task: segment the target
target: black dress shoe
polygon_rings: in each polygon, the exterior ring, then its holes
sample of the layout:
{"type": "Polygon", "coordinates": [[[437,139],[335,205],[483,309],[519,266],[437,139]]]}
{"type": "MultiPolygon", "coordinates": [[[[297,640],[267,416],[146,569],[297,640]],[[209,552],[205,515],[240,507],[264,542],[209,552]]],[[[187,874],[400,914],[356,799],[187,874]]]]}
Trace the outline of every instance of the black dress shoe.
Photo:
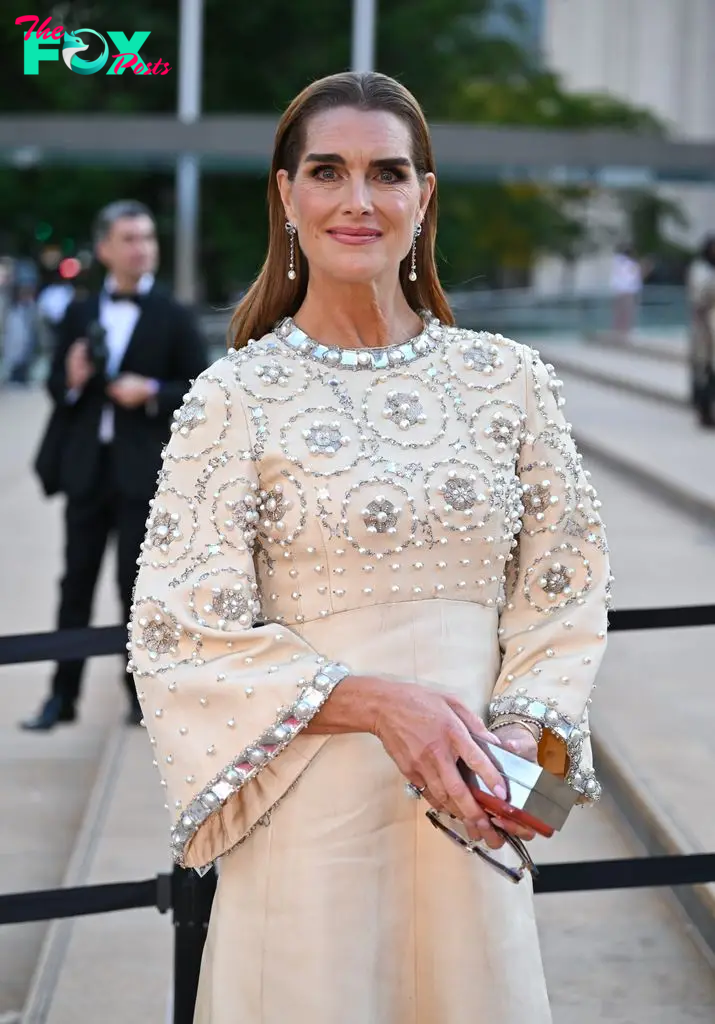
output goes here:
{"type": "Polygon", "coordinates": [[[27,731],[50,731],[58,724],[74,722],[76,718],[76,710],[74,705],[65,701],[60,697],[54,696],[47,699],[36,716],[21,722],[20,727],[27,731]]]}
{"type": "Polygon", "coordinates": [[[125,720],[127,725],[136,726],[141,726],[143,718],[143,713],[140,706],[137,704],[130,707],[125,720]]]}

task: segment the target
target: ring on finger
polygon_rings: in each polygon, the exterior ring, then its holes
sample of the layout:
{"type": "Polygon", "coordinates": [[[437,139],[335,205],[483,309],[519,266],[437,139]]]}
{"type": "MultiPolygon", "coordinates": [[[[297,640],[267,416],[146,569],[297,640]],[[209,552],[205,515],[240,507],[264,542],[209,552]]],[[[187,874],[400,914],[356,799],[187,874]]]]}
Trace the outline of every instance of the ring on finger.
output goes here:
{"type": "Polygon", "coordinates": [[[411,782],[406,782],[404,788],[405,792],[408,797],[419,800],[422,796],[426,789],[426,786],[418,786],[411,782]]]}

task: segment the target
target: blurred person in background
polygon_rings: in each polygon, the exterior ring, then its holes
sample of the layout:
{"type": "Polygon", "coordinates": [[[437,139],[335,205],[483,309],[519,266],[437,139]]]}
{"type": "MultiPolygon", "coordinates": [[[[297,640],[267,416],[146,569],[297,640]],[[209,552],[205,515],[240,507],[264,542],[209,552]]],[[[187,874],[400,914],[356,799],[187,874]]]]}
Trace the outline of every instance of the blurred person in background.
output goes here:
{"type": "MultiPolygon", "coordinates": [[[[48,386],[55,407],[35,465],[46,493],[65,493],[65,564],[57,625],[60,630],[88,626],[95,589],[108,540],[114,535],[117,543],[117,579],[125,624],[129,619],[136,565],[172,415],[193,380],[207,365],[206,349],[193,315],[155,285],[158,251],[155,222],[148,208],[134,200],[113,202],[99,213],[94,230],[95,254],[108,272],[100,292],[70,303],[59,326],[48,386]]],[[[84,662],[68,661],[57,664],[49,696],[36,715],[22,723],[24,729],[44,731],[75,719],[84,662]]],[[[128,722],[139,724],[141,717],[130,675],[123,674],[129,703],[128,722]]]]}
{"type": "Polygon", "coordinates": [[[551,1019],[537,935],[525,840],[534,832],[483,812],[456,767],[460,756],[494,793],[506,797],[504,782],[481,744],[489,738],[561,777],[575,802],[592,803],[601,792],[591,762],[587,704],[605,644],[611,578],[599,502],[578,457],[562,408],[561,383],[534,350],[503,337],[457,328],[434,263],[437,216],[434,157],[424,113],[407,89],[385,75],[345,73],[316,81],[291,102],[277,129],[268,190],[269,246],[264,267],[233,315],[231,351],[204,373],[187,395],[167,449],[139,568],[130,629],[131,664],[173,823],[171,851],[179,864],[201,870],[221,858],[195,1013],[194,1024],[548,1024],[551,1019]],[[169,522],[177,533],[161,553],[169,522]]]}
{"type": "Polygon", "coordinates": [[[635,323],[643,282],[643,270],[632,246],[624,244],[617,249],[613,260],[611,274],[611,289],[613,296],[613,320],[614,330],[626,341],[635,323]]]}
{"type": "Polygon", "coordinates": [[[38,309],[42,317],[51,325],[58,325],[62,320],[70,303],[75,297],[75,285],[71,282],[62,278],[60,274],[56,273],[53,278],[41,291],[38,297],[38,309]]]}
{"type": "Polygon", "coordinates": [[[692,403],[695,409],[699,423],[708,428],[715,426],[715,236],[711,235],[704,240],[698,255],[689,268],[687,279],[687,290],[690,309],[690,354],[692,403]]]}
{"type": "Polygon", "coordinates": [[[14,287],[13,295],[5,317],[3,347],[4,376],[8,384],[15,386],[26,386],[29,382],[29,376],[33,360],[38,350],[40,334],[40,322],[34,286],[27,284],[21,284],[14,287]]]}

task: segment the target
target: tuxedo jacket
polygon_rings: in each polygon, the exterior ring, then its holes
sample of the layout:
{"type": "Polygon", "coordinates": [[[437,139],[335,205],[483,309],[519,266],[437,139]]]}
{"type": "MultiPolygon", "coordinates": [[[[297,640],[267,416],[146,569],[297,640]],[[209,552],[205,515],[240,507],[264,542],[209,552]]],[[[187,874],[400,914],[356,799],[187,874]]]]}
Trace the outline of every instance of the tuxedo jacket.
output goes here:
{"type": "MultiPolygon", "coordinates": [[[[154,494],[164,446],[169,439],[172,414],[180,405],[192,382],[207,367],[208,355],[194,315],[155,286],[142,299],[142,308],[119,368],[119,373],[134,373],[159,381],[159,393],[145,405],[129,410],[114,403],[114,438],[111,444],[116,490],[128,499],[148,501],[154,494]]],[[[107,380],[98,374],[91,378],[75,402],[69,404],[65,367],[66,354],[74,341],[85,336],[90,323],[99,319],[99,293],[70,304],[59,326],[48,387],[57,409],[53,422],[61,433],[55,440],[59,463],[56,473],[58,489],[70,498],[80,499],[91,493],[98,477],[101,442],[99,435],[102,410],[110,400],[106,393],[107,380]]]]}

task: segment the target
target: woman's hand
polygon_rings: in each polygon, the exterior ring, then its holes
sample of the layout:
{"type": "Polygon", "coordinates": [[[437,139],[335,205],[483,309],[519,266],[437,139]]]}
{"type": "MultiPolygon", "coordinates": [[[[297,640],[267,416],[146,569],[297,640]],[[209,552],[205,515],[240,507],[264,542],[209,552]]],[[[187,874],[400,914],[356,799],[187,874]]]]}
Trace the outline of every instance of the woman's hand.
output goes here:
{"type": "Polygon", "coordinates": [[[535,763],[537,762],[538,746],[534,735],[526,724],[511,723],[494,729],[494,734],[499,738],[501,745],[515,754],[535,763]]]}
{"type": "Polygon", "coordinates": [[[488,731],[482,720],[462,704],[457,698],[430,690],[420,685],[384,681],[372,731],[381,741],[386,751],[406,778],[422,791],[425,798],[436,810],[454,815],[465,824],[472,838],[484,839],[493,850],[501,847],[504,841],[493,829],[486,813],[477,803],[457,769],[456,762],[460,757],[484,782],[497,795],[504,799],[507,794],[500,773],[472,738],[470,733],[499,744],[499,739],[488,731]]]}

